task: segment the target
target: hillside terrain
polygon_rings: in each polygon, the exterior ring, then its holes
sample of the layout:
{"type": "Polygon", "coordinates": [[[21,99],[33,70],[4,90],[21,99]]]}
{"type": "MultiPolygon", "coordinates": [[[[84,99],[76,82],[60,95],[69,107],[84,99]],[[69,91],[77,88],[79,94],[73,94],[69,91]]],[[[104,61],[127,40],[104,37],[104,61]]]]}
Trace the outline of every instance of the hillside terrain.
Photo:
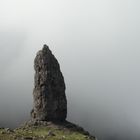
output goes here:
{"type": "Polygon", "coordinates": [[[30,121],[26,123],[18,128],[14,129],[14,130],[7,128],[1,128],[0,131],[0,140],[96,140],[94,136],[92,136],[86,131],[82,128],[76,125],[66,121],[62,123],[55,123],[43,121],[35,122],[33,122],[30,121]]]}

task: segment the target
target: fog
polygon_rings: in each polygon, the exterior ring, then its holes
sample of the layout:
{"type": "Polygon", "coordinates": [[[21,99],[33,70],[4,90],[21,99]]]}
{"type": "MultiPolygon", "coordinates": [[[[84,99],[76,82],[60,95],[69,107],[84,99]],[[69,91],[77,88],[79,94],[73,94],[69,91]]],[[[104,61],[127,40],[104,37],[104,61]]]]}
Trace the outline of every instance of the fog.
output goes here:
{"type": "Polygon", "coordinates": [[[61,69],[65,78],[66,86],[66,92],[68,103],[68,115],[67,120],[75,123],[83,127],[100,140],[140,140],[140,113],[139,109],[140,103],[140,41],[140,8],[139,10],[140,0],[64,0],[9,0],[0,0],[0,72],[0,126],[9,127],[16,127],[25,121],[30,119],[30,111],[32,108],[32,95],[34,75],[33,63],[36,52],[42,48],[43,44],[47,44],[60,63],[61,69]]]}

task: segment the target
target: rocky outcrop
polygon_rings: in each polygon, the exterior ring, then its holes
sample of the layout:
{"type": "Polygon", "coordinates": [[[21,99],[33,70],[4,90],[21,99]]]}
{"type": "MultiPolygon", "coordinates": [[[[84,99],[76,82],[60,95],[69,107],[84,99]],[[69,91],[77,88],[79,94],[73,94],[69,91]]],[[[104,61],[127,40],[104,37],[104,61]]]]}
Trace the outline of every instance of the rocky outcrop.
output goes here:
{"type": "Polygon", "coordinates": [[[35,76],[34,79],[35,80],[34,85],[33,97],[34,101],[34,106],[31,112],[31,115],[32,119],[42,121],[63,121],[66,119],[67,113],[67,102],[65,92],[65,84],[63,76],[60,70],[60,68],[59,64],[57,60],[47,45],[44,45],[43,49],[38,52],[36,57],[34,61],[35,76]]]}

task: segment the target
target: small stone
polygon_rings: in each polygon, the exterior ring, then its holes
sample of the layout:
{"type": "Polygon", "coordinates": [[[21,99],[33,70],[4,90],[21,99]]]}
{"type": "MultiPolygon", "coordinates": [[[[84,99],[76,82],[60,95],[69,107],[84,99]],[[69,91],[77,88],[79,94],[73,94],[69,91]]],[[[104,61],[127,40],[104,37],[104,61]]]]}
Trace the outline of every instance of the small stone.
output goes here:
{"type": "Polygon", "coordinates": [[[51,130],[48,132],[48,136],[56,136],[51,130]]]}
{"type": "Polygon", "coordinates": [[[64,139],[67,137],[63,136],[61,137],[64,139]]]}
{"type": "Polygon", "coordinates": [[[44,140],[45,136],[44,135],[41,136],[44,140]]]}

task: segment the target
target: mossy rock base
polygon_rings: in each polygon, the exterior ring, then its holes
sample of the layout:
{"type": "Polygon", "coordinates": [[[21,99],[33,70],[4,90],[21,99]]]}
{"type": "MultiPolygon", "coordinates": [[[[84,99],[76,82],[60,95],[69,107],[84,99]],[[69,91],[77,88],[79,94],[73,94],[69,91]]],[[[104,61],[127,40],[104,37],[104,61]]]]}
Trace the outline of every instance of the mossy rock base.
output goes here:
{"type": "Polygon", "coordinates": [[[93,136],[92,136],[86,131],[82,128],[76,125],[66,121],[64,122],[55,122],[55,123],[43,121],[42,122],[38,121],[29,121],[20,127],[13,130],[6,128],[1,128],[0,131],[0,140],[93,140],[97,139],[93,136]]]}

